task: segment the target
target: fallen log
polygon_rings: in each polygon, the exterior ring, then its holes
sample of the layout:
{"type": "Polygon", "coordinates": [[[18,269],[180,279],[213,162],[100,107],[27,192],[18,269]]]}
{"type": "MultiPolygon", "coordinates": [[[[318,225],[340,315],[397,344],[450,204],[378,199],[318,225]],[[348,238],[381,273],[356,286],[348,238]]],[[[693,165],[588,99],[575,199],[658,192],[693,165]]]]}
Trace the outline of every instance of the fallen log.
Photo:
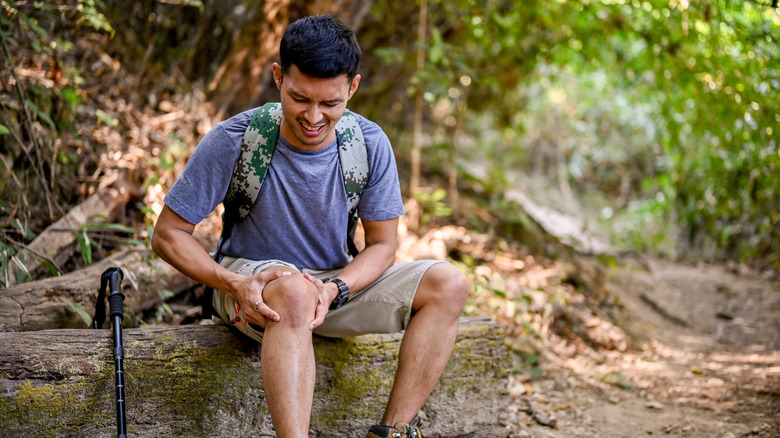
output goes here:
{"type": "MultiPolygon", "coordinates": [[[[35,255],[26,259],[25,268],[35,279],[35,274],[42,269],[41,259],[46,260],[53,263],[55,267],[60,266],[70,258],[75,248],[77,239],[75,231],[86,225],[92,220],[96,223],[103,223],[112,220],[117,216],[117,212],[125,207],[131,198],[138,191],[128,180],[117,175],[112,186],[100,188],[97,192],[72,209],[64,216],[41,232],[32,242],[25,246],[25,250],[35,255]],[[94,219],[97,216],[106,216],[102,219],[94,219]]],[[[11,284],[15,284],[15,276],[11,275],[9,279],[11,284]]]]}
{"type": "Polygon", "coordinates": [[[125,307],[130,316],[134,315],[157,306],[162,301],[157,291],[164,289],[177,293],[197,284],[161,259],[151,258],[151,253],[147,251],[126,251],[113,255],[85,268],[57,277],[53,277],[33,282],[19,284],[0,290],[0,326],[7,330],[17,331],[40,330],[59,328],[82,328],[87,326],[61,297],[71,301],[90,315],[94,314],[94,308],[100,283],[101,274],[109,267],[116,266],[123,268],[125,280],[122,285],[125,296],[125,307]]]}
{"type": "MultiPolygon", "coordinates": [[[[128,435],[135,437],[183,436],[274,436],[261,382],[258,344],[237,336],[223,325],[158,326],[124,330],[126,400],[128,435]]],[[[111,436],[116,430],[113,342],[110,330],[67,329],[17,333],[0,333],[0,372],[5,390],[0,397],[0,436],[82,437],[111,436]]],[[[424,407],[426,432],[435,436],[506,437],[500,418],[508,404],[506,381],[509,365],[502,335],[496,324],[487,318],[463,317],[453,355],[440,382],[424,407]]],[[[368,427],[378,421],[391,388],[401,334],[395,335],[371,335],[341,339],[315,338],[317,376],[310,437],[364,437],[368,427]]]]}

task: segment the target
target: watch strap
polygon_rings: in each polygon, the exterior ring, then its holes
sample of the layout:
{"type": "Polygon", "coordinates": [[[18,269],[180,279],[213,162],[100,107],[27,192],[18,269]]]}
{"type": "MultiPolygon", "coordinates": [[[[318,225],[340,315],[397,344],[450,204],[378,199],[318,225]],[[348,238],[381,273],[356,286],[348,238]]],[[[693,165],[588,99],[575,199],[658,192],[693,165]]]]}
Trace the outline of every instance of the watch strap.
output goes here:
{"type": "Polygon", "coordinates": [[[350,293],[349,289],[345,282],[340,279],[334,277],[326,279],[323,283],[326,283],[330,282],[336,284],[339,291],[338,295],[335,298],[331,303],[328,310],[334,310],[339,308],[343,306],[348,300],[350,293]]]}

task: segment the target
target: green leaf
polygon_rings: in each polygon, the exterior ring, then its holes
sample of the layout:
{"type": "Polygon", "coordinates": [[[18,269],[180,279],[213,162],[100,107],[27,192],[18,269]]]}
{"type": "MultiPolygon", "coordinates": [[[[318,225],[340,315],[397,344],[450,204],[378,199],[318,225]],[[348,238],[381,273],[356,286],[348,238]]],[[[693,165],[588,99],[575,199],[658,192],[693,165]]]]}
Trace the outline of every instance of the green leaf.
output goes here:
{"type": "Polygon", "coordinates": [[[635,384],[629,380],[619,372],[613,371],[601,376],[600,375],[600,380],[608,384],[618,387],[622,389],[631,389],[635,387],[635,384]]]}
{"type": "Polygon", "coordinates": [[[94,229],[107,229],[124,232],[130,234],[136,234],[137,232],[136,230],[130,227],[121,224],[115,223],[102,223],[100,224],[90,224],[87,228],[94,229]]]}
{"type": "Polygon", "coordinates": [[[99,122],[103,123],[105,125],[110,127],[114,127],[118,126],[119,122],[118,120],[101,109],[97,109],[95,114],[99,122]]]}
{"type": "Polygon", "coordinates": [[[5,286],[9,285],[10,281],[9,270],[9,265],[8,261],[10,257],[8,253],[7,247],[4,247],[4,245],[0,245],[1,250],[0,253],[0,285],[5,286]]]}
{"type": "MultiPolygon", "coordinates": [[[[14,38],[9,34],[5,32],[0,32],[0,38],[7,43],[15,48],[17,48],[20,46],[17,40],[14,38]]],[[[10,62],[6,57],[6,62],[10,63],[10,62]]]]}
{"type": "Polygon", "coordinates": [[[86,232],[86,227],[76,233],[76,235],[83,261],[88,266],[92,264],[92,242],[86,232]]]}
{"type": "Polygon", "coordinates": [[[433,64],[438,64],[442,60],[443,56],[443,45],[441,32],[436,28],[432,28],[431,32],[432,36],[431,46],[429,50],[429,61],[433,64]]]}
{"type": "Polygon", "coordinates": [[[11,132],[9,128],[3,124],[0,124],[0,135],[3,135],[8,134],[11,132]]]}
{"type": "Polygon", "coordinates": [[[60,276],[61,273],[55,268],[56,267],[46,260],[40,259],[39,261],[49,272],[52,276],[56,277],[60,276]]]}
{"type": "Polygon", "coordinates": [[[38,25],[38,21],[35,19],[22,14],[23,22],[27,25],[22,27],[27,27],[32,30],[40,36],[44,38],[48,37],[48,32],[44,29],[38,25]]]}
{"type": "Polygon", "coordinates": [[[109,34],[113,38],[115,34],[115,31],[108,20],[106,16],[97,10],[97,6],[103,7],[103,3],[99,0],[79,0],[79,4],[77,10],[81,12],[83,16],[78,20],[79,24],[86,23],[94,29],[98,31],[103,31],[109,34]]]}
{"type": "Polygon", "coordinates": [[[435,202],[441,201],[442,200],[447,196],[447,192],[445,189],[439,188],[438,187],[431,195],[431,200],[435,202]]]}
{"type": "Polygon", "coordinates": [[[64,297],[59,297],[61,301],[68,305],[71,310],[75,313],[86,323],[87,327],[92,327],[93,318],[84,308],[83,303],[76,303],[72,300],[68,298],[64,297]]]}

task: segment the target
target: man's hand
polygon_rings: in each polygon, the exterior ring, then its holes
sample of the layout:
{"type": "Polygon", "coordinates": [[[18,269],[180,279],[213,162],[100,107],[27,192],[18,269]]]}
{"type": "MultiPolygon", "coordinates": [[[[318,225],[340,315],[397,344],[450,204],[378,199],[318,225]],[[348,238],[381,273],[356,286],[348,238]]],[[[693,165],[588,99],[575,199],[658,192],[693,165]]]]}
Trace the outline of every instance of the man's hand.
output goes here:
{"type": "Polygon", "coordinates": [[[304,274],[304,277],[313,283],[317,288],[319,297],[315,312],[315,317],[310,326],[310,330],[313,330],[324,322],[324,319],[328,312],[330,304],[336,297],[338,293],[338,287],[333,283],[329,283],[325,284],[320,280],[308,274],[304,274]]]}
{"type": "Polygon", "coordinates": [[[263,299],[263,290],[268,283],[279,278],[286,276],[291,275],[292,271],[271,269],[259,273],[245,278],[239,290],[244,299],[239,299],[239,303],[245,311],[244,313],[248,321],[259,325],[265,327],[266,318],[275,321],[280,321],[280,315],[266,304],[263,299]]]}
{"type": "MultiPolygon", "coordinates": [[[[267,320],[280,321],[281,316],[263,300],[263,291],[270,282],[286,276],[292,275],[293,271],[281,269],[270,269],[248,277],[244,277],[238,291],[244,298],[238,300],[242,309],[246,309],[244,313],[248,321],[265,328],[267,320]]],[[[308,274],[301,274],[316,287],[318,292],[318,302],[315,312],[315,318],[310,327],[311,331],[322,323],[330,305],[338,292],[338,288],[333,291],[318,279],[308,274]]]]}

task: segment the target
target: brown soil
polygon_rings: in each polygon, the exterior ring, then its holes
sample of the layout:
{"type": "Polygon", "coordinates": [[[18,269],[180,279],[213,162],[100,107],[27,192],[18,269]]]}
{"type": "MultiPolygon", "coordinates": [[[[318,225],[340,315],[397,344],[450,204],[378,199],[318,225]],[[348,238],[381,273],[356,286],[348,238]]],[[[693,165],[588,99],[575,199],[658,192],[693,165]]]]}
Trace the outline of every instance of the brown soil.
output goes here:
{"type": "Polygon", "coordinates": [[[612,269],[609,274],[609,289],[617,301],[618,317],[615,325],[595,317],[585,321],[585,329],[616,341],[608,348],[609,343],[572,349],[572,339],[551,337],[550,346],[538,364],[546,377],[531,380],[515,375],[509,385],[514,401],[505,420],[510,437],[699,437],[703,438],[780,437],[780,280],[775,273],[756,273],[742,267],[727,268],[709,265],[690,266],[671,261],[651,260],[612,269]]]}

